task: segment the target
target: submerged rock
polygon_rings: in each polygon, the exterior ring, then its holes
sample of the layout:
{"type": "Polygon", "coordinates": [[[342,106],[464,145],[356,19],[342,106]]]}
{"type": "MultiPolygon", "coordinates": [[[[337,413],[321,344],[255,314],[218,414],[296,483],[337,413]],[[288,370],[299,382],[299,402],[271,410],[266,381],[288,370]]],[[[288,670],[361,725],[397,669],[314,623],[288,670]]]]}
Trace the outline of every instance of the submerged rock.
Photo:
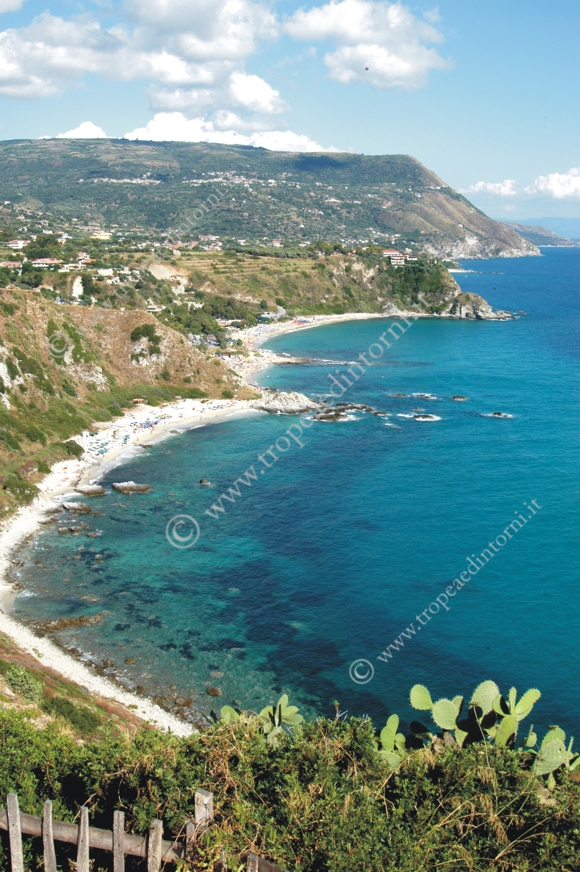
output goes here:
{"type": "Polygon", "coordinates": [[[132,481],[127,482],[113,483],[112,488],[117,491],[125,494],[140,493],[146,493],[153,490],[152,486],[146,484],[136,483],[132,481]]]}
{"type": "Polygon", "coordinates": [[[207,694],[212,697],[218,697],[222,695],[222,693],[221,689],[216,687],[211,686],[207,688],[207,694]]]}

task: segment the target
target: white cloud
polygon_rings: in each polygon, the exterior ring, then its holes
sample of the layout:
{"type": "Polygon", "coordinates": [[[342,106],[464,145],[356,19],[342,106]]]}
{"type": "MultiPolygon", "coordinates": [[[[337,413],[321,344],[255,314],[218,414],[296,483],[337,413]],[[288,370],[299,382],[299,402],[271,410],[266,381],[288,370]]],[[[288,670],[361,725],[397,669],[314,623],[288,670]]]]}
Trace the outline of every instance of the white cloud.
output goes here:
{"type": "Polygon", "coordinates": [[[258,131],[248,135],[242,134],[233,129],[227,130],[217,130],[212,121],[201,118],[188,119],[180,112],[156,113],[145,127],[136,129],[125,134],[125,138],[131,140],[166,141],[201,142],[212,142],[255,146],[280,151],[304,152],[339,151],[334,148],[325,148],[305,135],[296,134],[291,131],[258,131]]]}
{"type": "Polygon", "coordinates": [[[518,192],[515,179],[505,179],[504,181],[495,183],[480,181],[469,187],[464,189],[459,189],[461,193],[467,194],[482,193],[486,193],[503,197],[509,197],[516,196],[518,192]]]}
{"type": "Polygon", "coordinates": [[[107,134],[101,128],[90,121],[86,121],[81,123],[78,127],[64,133],[58,134],[56,138],[67,139],[86,139],[107,138],[107,134]]]}
{"type": "Polygon", "coordinates": [[[240,70],[232,74],[230,78],[230,90],[235,101],[241,106],[255,112],[269,114],[283,111],[284,105],[280,98],[279,91],[275,90],[264,80],[256,75],[250,75],[240,70]]]}
{"type": "Polygon", "coordinates": [[[552,173],[545,176],[539,176],[532,185],[525,188],[525,192],[529,194],[542,195],[558,199],[580,199],[580,167],[575,167],[564,173],[552,173]]]}
{"type": "Polygon", "coordinates": [[[199,104],[199,90],[206,103],[221,108],[248,104],[252,111],[280,111],[279,94],[259,77],[251,77],[241,71],[248,57],[256,51],[262,41],[274,37],[277,32],[276,19],[265,4],[251,0],[187,0],[125,0],[125,19],[109,29],[102,28],[98,21],[88,17],[66,20],[46,12],[36,18],[27,27],[0,32],[0,94],[18,98],[49,96],[77,83],[85,73],[101,74],[112,80],[148,79],[153,85],[155,108],[174,109],[177,91],[183,108],[186,103],[199,104]],[[237,73],[250,81],[234,81],[233,91],[231,77],[237,73]]]}
{"type": "Polygon", "coordinates": [[[310,41],[332,39],[338,44],[336,50],[325,55],[324,60],[332,78],[345,83],[356,81],[366,82],[380,88],[391,87],[416,88],[425,84],[430,70],[447,68],[451,65],[441,57],[435,49],[426,47],[425,43],[440,43],[443,37],[433,25],[416,18],[402,3],[391,3],[384,0],[330,0],[328,4],[308,10],[300,9],[285,23],[285,30],[295,39],[310,41]]]}
{"type": "Polygon", "coordinates": [[[0,0],[0,14],[19,10],[23,4],[24,0],[0,0]]]}

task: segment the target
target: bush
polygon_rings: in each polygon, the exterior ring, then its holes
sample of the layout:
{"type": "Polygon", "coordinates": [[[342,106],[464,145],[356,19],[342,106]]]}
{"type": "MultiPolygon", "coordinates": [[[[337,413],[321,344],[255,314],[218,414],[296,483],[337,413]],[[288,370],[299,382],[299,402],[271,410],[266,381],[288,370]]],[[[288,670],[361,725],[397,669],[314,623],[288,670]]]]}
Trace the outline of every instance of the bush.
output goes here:
{"type": "Polygon", "coordinates": [[[224,389],[221,394],[222,398],[227,399],[232,399],[234,396],[233,392],[229,389],[224,389]]]}
{"type": "Polygon", "coordinates": [[[85,452],[81,445],[74,440],[68,440],[60,444],[70,456],[79,457],[85,452]]]}
{"type": "Polygon", "coordinates": [[[81,733],[85,735],[90,735],[94,733],[101,723],[101,720],[96,713],[84,706],[76,705],[69,700],[61,697],[55,697],[44,702],[43,709],[53,716],[62,717],[81,733]]]}
{"type": "Polygon", "coordinates": [[[146,337],[150,343],[159,344],[160,338],[155,331],[155,324],[147,323],[136,328],[131,332],[130,336],[131,342],[136,342],[146,337]]]}
{"type": "Polygon", "coordinates": [[[37,703],[42,697],[44,688],[42,683],[38,680],[27,670],[23,667],[13,666],[6,671],[5,676],[6,680],[11,689],[16,693],[22,696],[29,701],[37,703]]]}

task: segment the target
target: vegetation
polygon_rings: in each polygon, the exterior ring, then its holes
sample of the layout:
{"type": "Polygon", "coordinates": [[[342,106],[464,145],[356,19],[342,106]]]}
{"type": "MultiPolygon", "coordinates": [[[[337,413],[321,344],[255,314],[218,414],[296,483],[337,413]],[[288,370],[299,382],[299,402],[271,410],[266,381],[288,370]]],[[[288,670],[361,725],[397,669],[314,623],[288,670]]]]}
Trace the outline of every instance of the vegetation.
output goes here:
{"type": "MultiPolygon", "coordinates": [[[[33,721],[31,712],[0,712],[0,793],[18,790],[22,811],[41,815],[43,800],[52,799],[57,818],[75,820],[80,804],[89,804],[92,825],[110,828],[113,809],[124,808],[130,830],[143,834],[154,817],[163,818],[166,835],[182,833],[185,820],[193,815],[195,789],[204,788],[213,791],[216,822],[196,843],[194,869],[211,869],[224,850],[230,868],[236,868],[241,854],[250,850],[286,868],[312,872],[443,870],[576,870],[580,841],[580,785],[569,759],[556,762],[550,748],[558,746],[557,728],[552,728],[538,750],[533,749],[529,731],[524,743],[517,743],[515,733],[491,741],[484,720],[501,725],[513,716],[525,718],[539,692],[530,690],[518,700],[513,690],[504,698],[488,680],[477,687],[468,706],[467,720],[482,725],[479,738],[473,735],[458,743],[447,728],[459,723],[460,697],[433,702],[426,688],[416,685],[411,692],[411,704],[431,713],[435,724],[446,723],[439,732],[397,734],[393,715],[378,737],[370,719],[335,717],[305,723],[285,696],[256,716],[224,706],[214,725],[184,740],[148,729],[127,736],[98,721],[98,716],[80,703],[49,702],[42,705],[57,718],[42,727],[33,721]],[[549,768],[551,779],[549,790],[544,780],[549,768]],[[393,747],[401,751],[393,760],[393,747]]],[[[27,840],[27,867],[34,867],[41,847],[27,840]]],[[[9,869],[5,833],[0,846],[0,870],[9,869]]],[[[75,851],[60,847],[60,863],[75,851]]]]}
{"type": "MultiPolygon", "coordinates": [[[[199,143],[138,143],[108,140],[83,142],[54,141],[14,142],[0,144],[0,177],[4,197],[18,206],[34,203],[37,209],[85,222],[104,222],[126,229],[137,226],[150,230],[173,231],[181,238],[195,233],[212,234],[237,240],[241,236],[254,241],[279,237],[287,241],[311,240],[321,237],[335,241],[372,240],[378,234],[401,234],[404,241],[442,246],[471,235],[482,240],[491,251],[522,244],[522,238],[504,225],[491,220],[412,157],[404,155],[369,156],[346,154],[290,154],[236,146],[199,143]],[[139,184],[111,184],[108,180],[132,179],[139,184]]],[[[48,241],[35,250],[48,251],[48,241]]]]}
{"type": "Polygon", "coordinates": [[[30,502],[37,493],[36,485],[55,462],[83,454],[81,446],[72,438],[96,422],[108,421],[122,415],[138,396],[154,407],[172,401],[177,396],[199,398],[237,393],[237,384],[222,361],[193,348],[181,334],[159,323],[152,315],[142,311],[125,312],[61,306],[27,290],[4,291],[0,303],[0,364],[4,366],[0,382],[0,517],[20,504],[30,502]]]}

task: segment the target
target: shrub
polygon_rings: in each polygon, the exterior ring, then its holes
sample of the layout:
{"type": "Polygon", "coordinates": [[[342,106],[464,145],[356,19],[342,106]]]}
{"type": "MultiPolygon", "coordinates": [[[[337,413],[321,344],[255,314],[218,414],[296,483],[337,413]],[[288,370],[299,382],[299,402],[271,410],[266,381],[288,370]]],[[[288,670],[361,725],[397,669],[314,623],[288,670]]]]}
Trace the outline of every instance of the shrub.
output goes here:
{"type": "Polygon", "coordinates": [[[159,344],[160,338],[155,331],[155,324],[147,323],[136,328],[131,332],[130,336],[131,342],[136,342],[145,337],[152,343],[159,344]]]}
{"type": "Polygon", "coordinates": [[[61,717],[67,721],[76,729],[84,735],[90,735],[95,732],[102,721],[97,714],[84,706],[77,705],[69,700],[62,697],[56,697],[45,701],[43,709],[54,716],[61,717]]]}
{"type": "Polygon", "coordinates": [[[227,399],[232,399],[234,396],[233,392],[229,389],[224,389],[221,394],[222,398],[227,399]]]}
{"type": "Polygon", "coordinates": [[[59,443],[69,455],[76,457],[80,457],[84,452],[82,446],[74,440],[68,440],[62,443],[59,443]]]}
{"type": "Polygon", "coordinates": [[[38,680],[24,667],[12,666],[6,672],[5,677],[8,684],[13,691],[28,700],[36,703],[40,701],[44,689],[42,683],[38,680]]]}

